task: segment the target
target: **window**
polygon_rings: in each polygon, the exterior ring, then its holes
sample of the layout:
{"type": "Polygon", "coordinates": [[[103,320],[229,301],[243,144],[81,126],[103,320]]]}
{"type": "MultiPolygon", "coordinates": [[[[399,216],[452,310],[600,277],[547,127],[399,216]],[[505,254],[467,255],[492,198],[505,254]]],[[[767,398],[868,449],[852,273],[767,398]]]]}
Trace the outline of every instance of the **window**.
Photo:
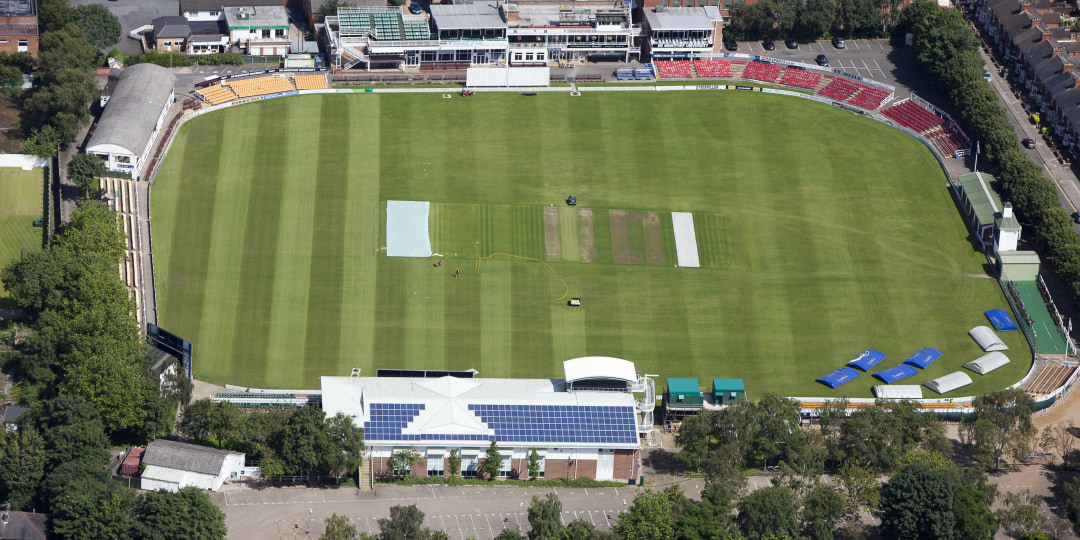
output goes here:
{"type": "Polygon", "coordinates": [[[545,470],[546,459],[544,455],[540,455],[539,466],[539,471],[537,477],[540,478],[544,478],[545,470]]]}
{"type": "Polygon", "coordinates": [[[441,452],[437,454],[433,453],[429,453],[427,457],[427,476],[432,477],[442,477],[444,470],[444,457],[441,452]]]}
{"type": "Polygon", "coordinates": [[[18,40],[18,44],[17,48],[18,52],[28,52],[28,41],[26,40],[18,40]]]}
{"type": "Polygon", "coordinates": [[[266,29],[262,30],[261,35],[264,38],[270,38],[271,34],[269,29],[266,29]]]}
{"type": "Polygon", "coordinates": [[[437,56],[435,51],[421,51],[421,62],[432,62],[436,61],[437,56]]]}
{"type": "Polygon", "coordinates": [[[214,16],[215,17],[219,16],[219,12],[217,11],[210,11],[209,14],[210,16],[214,16]]]}
{"type": "Polygon", "coordinates": [[[512,472],[512,455],[508,454],[502,456],[502,462],[499,475],[501,477],[510,477],[512,472]]]}
{"type": "Polygon", "coordinates": [[[119,156],[115,156],[115,161],[118,163],[130,163],[130,156],[120,155],[119,156]]]}
{"type": "Polygon", "coordinates": [[[478,468],[478,455],[470,455],[468,456],[462,456],[461,472],[461,476],[465,478],[474,478],[477,476],[478,468]]]}
{"type": "Polygon", "coordinates": [[[514,60],[516,61],[520,61],[524,58],[523,57],[522,53],[518,52],[517,51],[514,55],[514,60]]]}

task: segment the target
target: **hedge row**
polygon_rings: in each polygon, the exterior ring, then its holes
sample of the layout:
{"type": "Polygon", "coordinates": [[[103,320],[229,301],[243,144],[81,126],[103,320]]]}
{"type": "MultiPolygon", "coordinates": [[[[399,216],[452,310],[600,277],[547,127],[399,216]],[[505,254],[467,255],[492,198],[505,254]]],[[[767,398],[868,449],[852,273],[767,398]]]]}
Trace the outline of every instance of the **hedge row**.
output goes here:
{"type": "Polygon", "coordinates": [[[999,188],[1003,196],[1012,203],[1017,213],[1033,226],[1043,256],[1054,264],[1060,277],[1068,284],[1074,297],[1080,297],[1080,238],[1073,229],[1070,217],[1060,203],[1056,187],[1043,173],[1042,169],[1019,149],[1019,140],[996,93],[983,79],[984,63],[979,53],[980,43],[958,10],[943,10],[930,0],[918,0],[905,9],[902,18],[904,29],[914,35],[913,46],[922,69],[952,100],[961,121],[981,147],[984,156],[1000,178],[999,188]]]}

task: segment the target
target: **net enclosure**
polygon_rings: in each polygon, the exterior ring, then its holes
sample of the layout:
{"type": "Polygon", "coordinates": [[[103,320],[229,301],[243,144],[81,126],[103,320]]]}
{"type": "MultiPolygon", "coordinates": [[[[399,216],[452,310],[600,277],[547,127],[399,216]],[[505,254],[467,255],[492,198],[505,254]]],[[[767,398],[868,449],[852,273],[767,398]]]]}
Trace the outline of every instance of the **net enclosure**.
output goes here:
{"type": "Polygon", "coordinates": [[[969,335],[973,338],[982,349],[987,352],[994,351],[1001,351],[1008,350],[1008,346],[989,328],[985,326],[978,326],[969,331],[969,335]]]}
{"type": "Polygon", "coordinates": [[[942,352],[932,347],[923,347],[907,359],[904,363],[921,369],[925,369],[929,366],[936,360],[942,356],[942,352]]]}
{"type": "Polygon", "coordinates": [[[888,384],[916,375],[919,372],[912,365],[906,364],[901,364],[880,371],[872,375],[878,378],[888,384]]]}
{"type": "Polygon", "coordinates": [[[972,379],[965,373],[957,371],[930,381],[923,383],[923,385],[940,394],[944,394],[965,386],[972,384],[972,379]]]}
{"type": "Polygon", "coordinates": [[[1010,361],[1002,352],[991,352],[962,366],[981,375],[984,375],[993,371],[1010,363],[1010,361]]]}
{"type": "Polygon", "coordinates": [[[921,386],[917,385],[875,385],[872,389],[875,396],[880,399],[894,399],[898,400],[905,399],[922,399],[922,393],[921,386]]]}
{"type": "Polygon", "coordinates": [[[864,351],[851,361],[847,363],[847,366],[852,366],[857,367],[864,371],[868,371],[882,361],[886,356],[885,354],[877,350],[872,349],[864,351]]]}
{"type": "Polygon", "coordinates": [[[993,309],[985,312],[985,315],[992,324],[995,330],[1000,331],[1013,331],[1018,330],[1018,327],[1007,312],[1001,309],[993,309]]]}
{"type": "Polygon", "coordinates": [[[832,388],[836,388],[862,375],[857,371],[849,367],[843,367],[815,380],[832,388]]]}

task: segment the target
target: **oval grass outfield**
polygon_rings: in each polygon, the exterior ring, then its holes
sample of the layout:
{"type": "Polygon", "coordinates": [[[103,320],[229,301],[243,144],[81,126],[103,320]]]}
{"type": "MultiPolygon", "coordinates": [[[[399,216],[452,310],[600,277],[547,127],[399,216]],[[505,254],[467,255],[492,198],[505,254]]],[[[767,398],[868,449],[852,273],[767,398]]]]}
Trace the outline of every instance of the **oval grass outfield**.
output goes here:
{"type": "MultiPolygon", "coordinates": [[[[785,395],[871,397],[869,374],[834,391],[813,381],[871,347],[888,354],[881,368],[897,364],[924,345],[941,349],[944,357],[906,383],[920,383],[959,369],[982,353],[965,332],[986,322],[983,310],[1008,307],[995,281],[982,278],[984,259],[973,248],[935,159],[921,144],[898,131],[844,111],[801,99],[737,92],[595,92],[576,97],[554,92],[532,97],[498,93],[443,99],[436,94],[374,94],[289,97],[233,107],[191,120],[180,131],[151,190],[160,326],[195,343],[195,375],[202,380],[256,387],[317,388],[320,375],[346,375],[353,366],[372,376],[376,368],[477,369],[482,377],[562,377],[561,361],[585,355],[617,356],[635,362],[639,371],[667,377],[743,378],[752,397],[769,390],[785,395]],[[433,250],[446,256],[440,268],[428,260],[385,257],[385,200],[431,200],[430,228],[433,250]],[[676,268],[671,211],[694,212],[702,268],[676,268]],[[584,301],[580,309],[555,301],[567,290],[584,301]],[[548,265],[504,255],[475,260],[499,252],[552,261],[548,265]],[[566,196],[577,195],[578,208],[565,207],[566,196]]],[[[1005,387],[1019,380],[1030,366],[1030,352],[1020,333],[1004,333],[1013,363],[952,394],[959,396],[1005,387]]]]}

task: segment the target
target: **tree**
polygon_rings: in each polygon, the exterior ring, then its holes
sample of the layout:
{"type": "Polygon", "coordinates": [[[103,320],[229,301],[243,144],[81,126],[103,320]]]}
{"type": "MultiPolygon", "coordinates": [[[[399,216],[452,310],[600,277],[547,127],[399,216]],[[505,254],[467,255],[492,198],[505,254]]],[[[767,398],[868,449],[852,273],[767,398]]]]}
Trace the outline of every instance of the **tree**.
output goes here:
{"type": "Polygon", "coordinates": [[[68,0],[41,0],[38,4],[39,23],[42,32],[51,32],[61,29],[67,22],[71,9],[68,4],[68,0]]]}
{"type": "Polygon", "coordinates": [[[560,540],[617,540],[617,536],[610,532],[605,532],[597,530],[593,524],[580,518],[578,518],[566,525],[560,540]]]}
{"type": "Polygon", "coordinates": [[[205,491],[189,485],[175,493],[164,490],[147,492],[139,497],[134,508],[135,523],[133,528],[134,536],[140,538],[156,538],[164,540],[184,540],[188,539],[211,540],[224,540],[227,531],[224,514],[210,500],[205,491]]]}
{"type": "Polygon", "coordinates": [[[378,540],[429,540],[431,536],[431,530],[422,526],[425,514],[414,505],[405,506],[391,506],[389,518],[381,518],[377,520],[379,531],[378,540]]]}
{"type": "Polygon", "coordinates": [[[534,480],[538,477],[540,470],[541,459],[536,449],[534,447],[529,455],[528,468],[528,472],[530,480],[534,480]]]}
{"type": "Polygon", "coordinates": [[[133,522],[129,516],[135,501],[134,493],[129,489],[110,482],[102,483],[95,479],[83,478],[73,482],[52,501],[51,508],[50,525],[54,536],[61,540],[81,540],[87,538],[115,539],[132,537],[131,532],[133,522]]]}
{"type": "Polygon", "coordinates": [[[411,472],[412,468],[422,459],[422,455],[414,448],[398,449],[393,452],[388,462],[391,473],[394,477],[408,476],[411,472]]]}
{"type": "Polygon", "coordinates": [[[455,477],[460,473],[461,459],[458,449],[451,449],[448,459],[448,469],[450,477],[455,477]]]}
{"type": "Polygon", "coordinates": [[[905,539],[928,538],[945,538],[951,535],[955,527],[956,520],[953,511],[953,486],[946,471],[932,469],[921,464],[914,464],[906,467],[896,474],[881,488],[882,535],[886,538],[905,539]]]}
{"type": "Polygon", "coordinates": [[[1066,481],[1063,485],[1063,490],[1066,498],[1065,503],[1066,514],[1073,525],[1073,531],[1080,535],[1080,478],[1073,478],[1072,480],[1066,481]]]}
{"type": "Polygon", "coordinates": [[[736,520],[742,533],[749,539],[789,536],[796,537],[799,533],[796,517],[798,509],[793,492],[785,486],[770,486],[752,492],[738,504],[738,515],[736,520]]]}
{"type": "Polygon", "coordinates": [[[62,136],[52,125],[46,125],[39,128],[33,129],[30,134],[22,143],[22,153],[44,158],[52,158],[57,156],[58,147],[65,142],[62,136]]]}
{"type": "Polygon", "coordinates": [[[322,451],[327,447],[325,425],[325,415],[320,408],[313,406],[306,406],[294,412],[289,418],[280,435],[280,456],[287,474],[305,474],[320,466],[323,461],[322,451]]]}
{"type": "Polygon", "coordinates": [[[483,462],[480,467],[485,476],[490,480],[494,480],[499,477],[502,467],[503,456],[501,455],[494,439],[492,439],[488,450],[486,451],[483,462]]]}
{"type": "Polygon", "coordinates": [[[365,446],[363,439],[363,430],[355,426],[351,418],[339,412],[332,417],[326,419],[327,447],[324,453],[325,468],[340,480],[341,475],[347,471],[350,475],[360,467],[365,446]]]}
{"type": "Polygon", "coordinates": [[[80,396],[70,395],[60,395],[40,404],[41,408],[34,416],[34,424],[43,435],[47,470],[52,470],[64,463],[76,461],[84,461],[101,468],[109,462],[109,443],[98,412],[95,407],[80,396]]]}
{"type": "Polygon", "coordinates": [[[493,540],[523,540],[526,538],[516,529],[511,529],[507,528],[502,530],[499,534],[495,536],[493,540]]]}
{"type": "Polygon", "coordinates": [[[561,515],[562,511],[562,505],[557,495],[549,493],[545,499],[541,499],[537,496],[533,496],[528,512],[528,518],[531,528],[527,535],[529,540],[543,540],[557,538],[561,535],[563,528],[561,515]]]}
{"type": "Polygon", "coordinates": [[[62,494],[70,490],[72,485],[80,481],[92,481],[103,485],[112,482],[109,471],[105,468],[97,464],[93,464],[84,460],[63,463],[50,470],[39,488],[39,499],[44,504],[38,509],[46,513],[52,513],[51,504],[62,494]]]}
{"type": "Polygon", "coordinates": [[[1000,468],[1001,458],[1010,453],[1020,454],[1029,453],[1037,431],[1031,420],[1031,416],[1035,409],[1034,400],[1024,391],[1017,389],[1006,389],[978,396],[973,402],[973,413],[962,420],[959,432],[962,442],[969,448],[976,459],[985,464],[1000,468]]]}
{"type": "Polygon", "coordinates": [[[118,43],[122,32],[122,28],[118,18],[102,5],[98,4],[77,6],[68,17],[68,22],[74,24],[84,31],[92,46],[99,51],[118,43]]]}
{"type": "Polygon", "coordinates": [[[359,535],[355,526],[350,523],[350,519],[346,516],[338,516],[335,512],[331,517],[324,520],[325,524],[325,530],[321,538],[324,540],[359,540],[359,535]]]}
{"type": "MultiPolygon", "coordinates": [[[[107,170],[105,162],[95,154],[80,153],[75,155],[67,165],[67,176],[70,181],[79,187],[83,195],[89,194],[93,190],[98,188],[98,178],[106,174],[107,170]]],[[[80,6],[83,7],[104,7],[97,5],[91,6],[80,6]]]]}
{"type": "MultiPolygon", "coordinates": [[[[66,226],[56,241],[56,245],[62,249],[66,249],[78,256],[91,254],[103,257],[111,263],[116,264],[125,259],[126,242],[127,236],[117,225],[117,215],[101,201],[82,201],[71,216],[71,222],[66,226]]],[[[92,159],[98,159],[92,155],[92,159]]]]}
{"type": "Polygon", "coordinates": [[[626,540],[669,540],[673,534],[673,523],[670,510],[670,504],[665,494],[649,491],[642,491],[635,498],[631,507],[625,512],[621,512],[617,521],[612,527],[612,531],[620,537],[626,540]]]}
{"type": "Polygon", "coordinates": [[[828,485],[819,484],[814,487],[803,501],[803,508],[801,514],[803,536],[812,540],[833,540],[837,520],[843,515],[845,508],[843,497],[836,489],[828,485]]]}
{"type": "Polygon", "coordinates": [[[204,440],[212,433],[210,416],[211,412],[215,405],[210,398],[204,398],[187,404],[183,409],[181,418],[176,427],[180,433],[190,438],[198,440],[204,440]]]}
{"type": "Polygon", "coordinates": [[[848,511],[857,516],[860,508],[872,509],[878,507],[880,486],[870,470],[861,466],[853,458],[844,462],[839,471],[839,482],[845,491],[847,496],[848,511]]]}
{"type": "Polygon", "coordinates": [[[976,490],[961,486],[956,486],[953,498],[953,511],[956,521],[954,538],[968,540],[992,540],[999,527],[998,520],[990,509],[983,501],[980,493],[976,490]]]}
{"type": "Polygon", "coordinates": [[[1062,420],[1054,424],[1045,427],[1042,433],[1040,444],[1045,451],[1051,451],[1057,454],[1063,461],[1063,468],[1069,468],[1069,457],[1076,447],[1076,437],[1072,434],[1075,430],[1075,423],[1071,420],[1062,420]]]}
{"type": "Polygon", "coordinates": [[[5,499],[11,502],[13,508],[20,509],[26,506],[31,500],[44,476],[46,460],[43,440],[36,430],[28,426],[19,430],[16,436],[9,440],[3,456],[0,460],[0,486],[2,486],[5,499]]]}
{"type": "Polygon", "coordinates": [[[339,8],[355,6],[355,2],[347,0],[323,0],[318,12],[326,16],[336,16],[339,8]]]}

